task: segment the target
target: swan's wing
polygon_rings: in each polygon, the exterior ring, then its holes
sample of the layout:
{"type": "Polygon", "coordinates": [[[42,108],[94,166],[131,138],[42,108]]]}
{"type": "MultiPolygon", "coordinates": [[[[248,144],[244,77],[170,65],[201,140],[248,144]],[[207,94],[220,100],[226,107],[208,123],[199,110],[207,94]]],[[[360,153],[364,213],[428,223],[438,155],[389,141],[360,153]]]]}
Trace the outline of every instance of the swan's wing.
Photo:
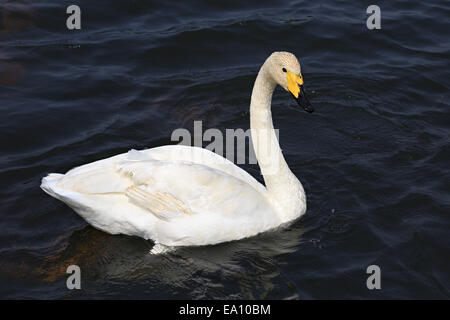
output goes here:
{"type": "Polygon", "coordinates": [[[193,147],[180,145],[169,145],[139,151],[135,150],[108,158],[100,160],[74,168],[67,172],[64,180],[72,184],[73,179],[77,179],[79,184],[83,185],[83,189],[88,189],[90,193],[105,193],[109,190],[114,190],[112,192],[123,191],[123,187],[129,180],[119,179],[110,173],[115,169],[117,163],[126,160],[137,162],[155,160],[170,162],[183,162],[201,165],[218,170],[232,176],[245,182],[260,192],[266,192],[266,188],[248,173],[227,159],[209,150],[197,147],[193,147]],[[103,176],[96,181],[102,180],[106,183],[98,184],[90,184],[86,177],[100,174],[103,176]]]}
{"type": "Polygon", "coordinates": [[[132,159],[149,160],[149,159],[165,161],[180,161],[203,165],[210,168],[219,170],[246,182],[257,190],[261,192],[265,191],[265,187],[254,178],[250,174],[227,159],[209,150],[197,147],[193,147],[180,145],[168,145],[139,151],[131,150],[127,155],[127,159],[132,159]]]}
{"type": "Polygon", "coordinates": [[[170,218],[185,215],[196,214],[188,208],[185,203],[177,198],[169,192],[163,192],[151,193],[146,191],[142,188],[134,185],[127,188],[126,192],[126,196],[142,207],[150,212],[158,218],[165,221],[169,221],[170,218]]]}
{"type": "Polygon", "coordinates": [[[210,244],[239,239],[257,234],[278,225],[280,221],[269,201],[265,190],[261,193],[246,182],[222,171],[206,166],[189,162],[149,160],[132,160],[126,159],[116,164],[116,174],[129,181],[129,185],[126,189],[125,194],[129,199],[130,203],[147,211],[150,216],[158,217],[155,225],[155,234],[159,242],[169,245],[193,245],[210,244]]]}
{"type": "MultiPolygon", "coordinates": [[[[88,196],[93,195],[122,194],[138,203],[137,194],[130,191],[137,191],[141,190],[155,197],[164,194],[169,194],[173,202],[181,201],[186,208],[196,207],[195,212],[211,210],[217,212],[217,208],[221,208],[223,212],[248,212],[252,210],[252,202],[266,202],[267,191],[265,187],[244,171],[226,159],[210,151],[198,148],[182,146],[167,146],[141,151],[132,150],[127,153],[98,161],[75,168],[63,175],[54,184],[60,188],[88,196]],[[134,186],[141,189],[129,189],[134,186]],[[238,197],[243,201],[235,201],[238,197]],[[248,203],[250,208],[245,208],[248,203]]],[[[164,216],[160,211],[153,208],[152,213],[160,218],[164,216]]],[[[155,201],[146,200],[148,207],[157,206],[155,201]]],[[[48,192],[58,198],[56,194],[48,192]]],[[[143,207],[142,200],[139,207],[143,207]]]]}
{"type": "Polygon", "coordinates": [[[116,164],[117,173],[121,175],[123,179],[128,178],[130,183],[125,192],[127,196],[141,206],[145,207],[155,215],[166,220],[171,217],[179,217],[198,213],[211,212],[215,214],[245,214],[253,209],[253,203],[266,203],[266,191],[260,192],[244,181],[217,169],[207,166],[190,162],[150,160],[132,160],[126,159],[116,164]],[[248,208],[245,204],[249,204],[248,208]]]}

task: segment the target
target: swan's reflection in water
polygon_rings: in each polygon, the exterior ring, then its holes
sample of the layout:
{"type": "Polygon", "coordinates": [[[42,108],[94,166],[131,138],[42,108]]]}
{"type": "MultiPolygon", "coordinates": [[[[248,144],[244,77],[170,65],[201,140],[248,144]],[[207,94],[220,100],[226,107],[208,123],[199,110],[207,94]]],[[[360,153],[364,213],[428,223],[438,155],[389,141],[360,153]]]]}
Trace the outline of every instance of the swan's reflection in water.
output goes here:
{"type": "Polygon", "coordinates": [[[58,252],[47,257],[45,265],[41,270],[43,281],[52,283],[65,280],[68,275],[64,272],[69,264],[78,264],[82,271],[82,293],[75,290],[64,293],[63,298],[76,298],[78,294],[107,297],[109,292],[114,292],[115,298],[146,298],[150,299],[183,298],[194,299],[233,298],[262,299],[297,298],[298,290],[283,272],[283,260],[281,256],[296,251],[301,243],[304,231],[298,223],[251,238],[212,246],[179,248],[174,251],[158,255],[148,254],[154,243],[137,238],[122,236],[112,236],[96,230],[89,226],[72,234],[65,247],[58,252]]]}

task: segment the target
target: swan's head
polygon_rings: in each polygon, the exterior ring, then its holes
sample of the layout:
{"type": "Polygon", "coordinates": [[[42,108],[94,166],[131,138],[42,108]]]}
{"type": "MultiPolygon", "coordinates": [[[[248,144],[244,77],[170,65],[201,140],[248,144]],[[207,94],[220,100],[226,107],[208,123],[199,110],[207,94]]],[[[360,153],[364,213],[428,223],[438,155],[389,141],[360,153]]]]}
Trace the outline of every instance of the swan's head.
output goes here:
{"type": "Polygon", "coordinates": [[[314,110],[306,95],[303,85],[303,78],[300,65],[296,57],[292,53],[286,52],[275,52],[267,59],[268,71],[275,82],[286,90],[290,92],[299,105],[306,111],[310,113],[314,110]]]}

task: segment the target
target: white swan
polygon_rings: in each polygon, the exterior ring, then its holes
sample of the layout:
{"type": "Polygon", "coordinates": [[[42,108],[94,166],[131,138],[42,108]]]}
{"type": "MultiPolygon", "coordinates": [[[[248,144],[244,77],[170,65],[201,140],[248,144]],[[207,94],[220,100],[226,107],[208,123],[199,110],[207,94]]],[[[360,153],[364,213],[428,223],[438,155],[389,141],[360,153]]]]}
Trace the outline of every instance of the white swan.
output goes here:
{"type": "Polygon", "coordinates": [[[277,84],[289,92],[306,111],[313,112],[305,95],[299,62],[293,54],[285,52],[275,52],[265,62],[258,73],[251,96],[250,115],[251,134],[256,156],[263,175],[266,187],[261,184],[249,174],[226,159],[206,149],[176,145],[159,147],[140,151],[132,150],[126,153],[75,168],[64,174],[50,174],[42,179],[41,188],[50,195],[64,202],[94,227],[109,233],[133,235],[152,240],[162,247],[214,244],[249,237],[276,227],[301,216],[306,210],[306,200],[303,186],[286,164],[273,128],[271,113],[271,97],[277,84]]]}

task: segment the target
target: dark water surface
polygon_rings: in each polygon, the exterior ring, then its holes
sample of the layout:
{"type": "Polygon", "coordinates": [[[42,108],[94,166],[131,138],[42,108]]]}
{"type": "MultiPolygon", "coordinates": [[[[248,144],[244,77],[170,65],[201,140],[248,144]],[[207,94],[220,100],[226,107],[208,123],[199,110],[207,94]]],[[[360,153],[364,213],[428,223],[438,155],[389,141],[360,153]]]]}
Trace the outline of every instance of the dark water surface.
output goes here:
{"type": "MultiPolygon", "coordinates": [[[[18,0],[0,2],[0,231],[0,298],[231,298],[303,299],[328,298],[450,298],[449,251],[450,176],[449,111],[450,1],[380,1],[382,30],[366,29],[366,1],[218,1],[209,4],[199,1],[169,4],[165,1],[76,1],[82,11],[82,31],[69,31],[66,27],[66,8],[72,1],[49,1],[18,0]],[[275,126],[280,129],[280,142],[290,168],[304,184],[308,198],[307,214],[287,228],[244,240],[209,247],[186,248],[161,256],[148,255],[153,243],[139,238],[109,235],[94,229],[66,205],[46,195],[39,187],[41,178],[51,172],[66,172],[70,168],[123,152],[169,144],[172,131],[179,128],[193,129],[193,120],[203,120],[203,128],[248,129],[250,92],[258,69],[271,52],[283,50],[295,53],[302,63],[306,87],[317,112],[310,114],[298,111],[289,95],[278,88],[272,105],[275,126]],[[82,267],[82,290],[66,290],[66,267],[72,263],[82,267]],[[382,290],[368,290],[366,268],[373,263],[381,267],[382,290]]],[[[257,165],[242,166],[261,181],[257,165]]]]}

